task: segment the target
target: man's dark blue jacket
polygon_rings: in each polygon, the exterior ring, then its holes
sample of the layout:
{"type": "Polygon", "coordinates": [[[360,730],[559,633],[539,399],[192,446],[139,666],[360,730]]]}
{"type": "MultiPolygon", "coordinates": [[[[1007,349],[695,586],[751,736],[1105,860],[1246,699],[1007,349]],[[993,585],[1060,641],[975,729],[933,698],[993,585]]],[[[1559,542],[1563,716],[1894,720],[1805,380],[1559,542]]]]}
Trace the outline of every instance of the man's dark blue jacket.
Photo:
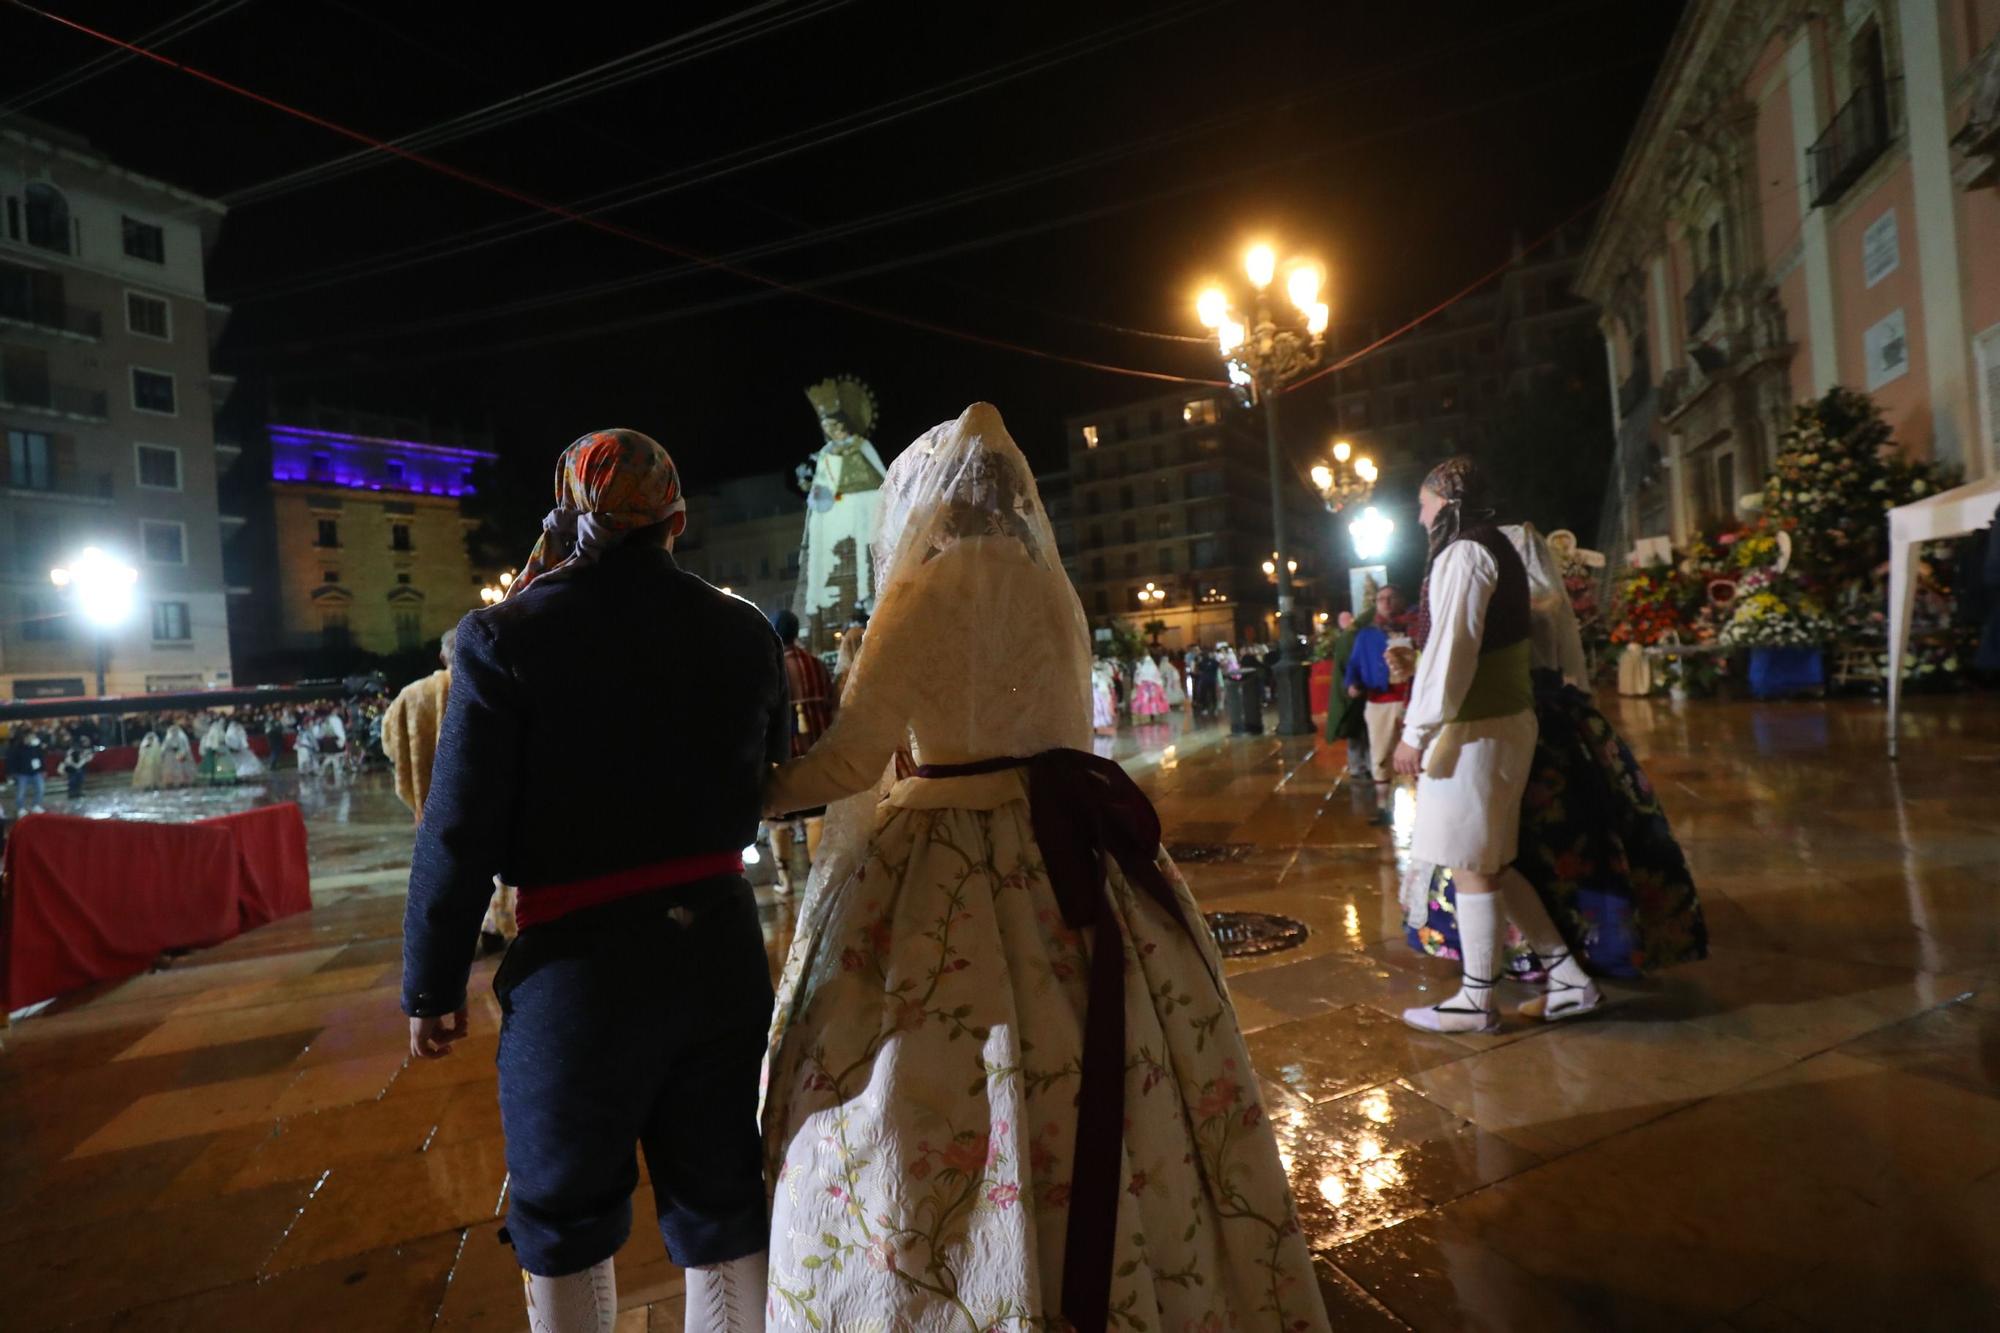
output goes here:
{"type": "Polygon", "coordinates": [[[404,939],[403,1005],[412,1016],[450,1013],[461,1006],[494,874],[532,894],[533,886],[570,882],[684,857],[739,850],[755,840],[767,767],[788,757],[790,721],[780,643],[759,609],[681,570],[662,547],[629,545],[611,548],[597,564],[530,587],[460,621],[446,715],[412,860],[404,939]]]}

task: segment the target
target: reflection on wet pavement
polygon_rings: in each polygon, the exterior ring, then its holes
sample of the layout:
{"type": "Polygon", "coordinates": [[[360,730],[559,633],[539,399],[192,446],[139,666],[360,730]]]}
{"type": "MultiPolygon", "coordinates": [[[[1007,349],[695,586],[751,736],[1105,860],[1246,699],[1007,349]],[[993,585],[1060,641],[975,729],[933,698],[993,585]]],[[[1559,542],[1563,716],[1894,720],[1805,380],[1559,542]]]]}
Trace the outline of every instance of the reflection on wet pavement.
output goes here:
{"type": "MultiPolygon", "coordinates": [[[[1711,960],[1611,990],[1616,1004],[1592,1021],[1460,1037],[1413,1033],[1395,1015],[1454,987],[1450,966],[1413,954],[1403,942],[1395,883],[1414,808],[1406,791],[1392,797],[1390,828],[1369,826],[1375,798],[1350,786],[1341,754],[1308,738],[1228,737],[1219,726],[1154,728],[1099,740],[1155,797],[1170,842],[1226,850],[1182,866],[1205,910],[1281,913],[1311,928],[1297,949],[1230,962],[1229,979],[1336,1328],[1735,1329],[1992,1327],[2000,1293],[2000,847],[1989,788],[2000,771],[2000,720],[1976,698],[1913,705],[1902,769],[1882,761],[1880,709],[1866,703],[1782,706],[1607,702],[1666,799],[1701,885],[1715,941],[1711,960]]],[[[6,1034],[0,1076],[0,1238],[10,1245],[6,1328],[520,1328],[518,1282],[499,1230],[506,1188],[492,1063],[497,1019],[486,960],[475,975],[474,1034],[452,1060],[407,1066],[396,1004],[401,898],[411,828],[382,773],[333,789],[278,773],[246,789],[145,794],[93,785],[83,814],[183,819],[296,797],[310,827],[316,909],[21,1023],[6,1034]]],[[[643,1225],[620,1256],[621,1333],[678,1327],[681,1278],[643,1225]]],[[[759,892],[773,970],[790,940],[795,905],[759,892]]],[[[1507,1010],[1530,993],[1508,983],[1507,1010]]]]}

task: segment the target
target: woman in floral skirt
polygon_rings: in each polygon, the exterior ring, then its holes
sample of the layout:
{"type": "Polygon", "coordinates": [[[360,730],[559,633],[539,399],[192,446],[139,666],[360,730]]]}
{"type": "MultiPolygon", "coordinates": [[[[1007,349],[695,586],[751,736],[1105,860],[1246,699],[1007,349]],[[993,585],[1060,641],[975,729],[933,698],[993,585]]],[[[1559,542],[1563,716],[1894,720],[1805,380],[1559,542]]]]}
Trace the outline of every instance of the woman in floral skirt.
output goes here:
{"type": "Polygon", "coordinates": [[[768,1312],[773,1329],[1327,1329],[1325,1311],[1213,944],[1159,837],[1158,816],[1119,767],[1089,754],[1092,679],[1088,631],[1025,462],[993,407],[979,404],[916,441],[888,470],[877,541],[878,609],[836,722],[809,754],[778,769],[765,795],[772,814],[835,800],[778,997],[763,1115],[774,1210],[768,1312]]]}

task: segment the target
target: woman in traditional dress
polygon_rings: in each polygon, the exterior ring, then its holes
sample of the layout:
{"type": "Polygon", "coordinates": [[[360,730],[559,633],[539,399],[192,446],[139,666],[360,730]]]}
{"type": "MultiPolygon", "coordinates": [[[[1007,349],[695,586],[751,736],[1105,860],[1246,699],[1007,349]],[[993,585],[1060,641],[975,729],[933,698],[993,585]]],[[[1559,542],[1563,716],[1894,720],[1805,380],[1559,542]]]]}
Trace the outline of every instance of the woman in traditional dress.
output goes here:
{"type": "Polygon", "coordinates": [[[215,714],[202,736],[198,772],[201,779],[210,785],[226,785],[235,781],[236,775],[234,759],[227,747],[227,721],[222,714],[215,714]]]}
{"type": "Polygon", "coordinates": [[[1157,662],[1148,654],[1141,652],[1136,666],[1132,710],[1135,718],[1141,721],[1153,721],[1165,716],[1168,710],[1168,702],[1162,673],[1157,662]]]}
{"type": "Polygon", "coordinates": [[[263,775],[265,768],[264,764],[251,747],[248,732],[240,720],[232,718],[225,730],[225,745],[233,763],[235,775],[239,780],[263,775]]]}
{"type": "Polygon", "coordinates": [[[1117,714],[1114,671],[1111,663],[1103,658],[1094,659],[1090,670],[1092,723],[1095,733],[1102,736],[1112,736],[1116,734],[1117,714]]]}
{"type": "Polygon", "coordinates": [[[1162,675],[1168,709],[1177,711],[1183,709],[1188,697],[1183,682],[1183,672],[1168,654],[1162,653],[1156,662],[1162,675]]]}
{"type": "Polygon", "coordinates": [[[196,766],[192,744],[186,731],[179,720],[172,720],[163,736],[160,775],[160,786],[168,788],[184,787],[192,784],[196,776],[196,766]]]}
{"type": "MultiPolygon", "coordinates": [[[[1533,765],[1519,813],[1519,852],[1514,867],[1532,884],[1562,937],[1561,948],[1545,956],[1510,928],[1504,948],[1508,972],[1524,979],[1541,979],[1566,956],[1579,958],[1591,976],[1631,977],[1707,956],[1707,932],[1695,885],[1654,789],[1626,746],[1588,694],[1588,670],[1575,618],[1554,552],[1531,524],[1501,528],[1522,557],[1530,588],[1532,623],[1532,681],[1538,729],[1533,765]]],[[[1412,947],[1438,957],[1460,958],[1456,895],[1448,872],[1437,870],[1423,895],[1407,905],[1412,947]]],[[[1548,1003],[1530,1002],[1523,1012],[1550,1017],[1578,1016],[1596,1005],[1594,989],[1566,988],[1552,981],[1548,1003]]]]}
{"type": "Polygon", "coordinates": [[[809,754],[778,769],[765,795],[772,814],[836,799],[778,998],[763,1117],[774,1200],[769,1307],[772,1328],[969,1328],[1326,1329],[1326,1316],[1212,941],[1160,840],[1157,815],[1120,767],[1086,753],[1094,690],[1088,628],[1025,462],[993,407],[980,403],[916,441],[888,470],[876,567],[883,582],[869,643],[835,724],[809,754]],[[893,783],[891,758],[907,748],[918,767],[893,783]]]}
{"type": "Polygon", "coordinates": [[[137,756],[132,776],[132,787],[137,790],[155,790],[160,787],[162,778],[162,741],[157,731],[149,728],[141,739],[137,749],[137,756]]]}

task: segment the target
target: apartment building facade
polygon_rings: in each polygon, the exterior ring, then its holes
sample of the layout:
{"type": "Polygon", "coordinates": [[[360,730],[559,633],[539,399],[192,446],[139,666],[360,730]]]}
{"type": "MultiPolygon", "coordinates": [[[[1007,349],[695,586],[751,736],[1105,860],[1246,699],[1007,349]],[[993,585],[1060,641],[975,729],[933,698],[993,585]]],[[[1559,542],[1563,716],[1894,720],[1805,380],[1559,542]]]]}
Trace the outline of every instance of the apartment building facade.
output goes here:
{"type": "MultiPolygon", "coordinates": [[[[1156,620],[1165,624],[1161,645],[1179,649],[1198,642],[1274,642],[1277,585],[1264,566],[1272,556],[1271,488],[1262,418],[1213,391],[1167,395],[1068,418],[1068,528],[1074,535],[1074,559],[1066,562],[1094,628],[1120,619],[1139,627],[1156,620]]],[[[1294,577],[1301,632],[1309,632],[1330,570],[1330,518],[1301,475],[1282,478],[1297,571],[1294,577]]]]}
{"type": "Polygon", "coordinates": [[[7,445],[5,485],[0,491],[0,690],[17,699],[92,694],[101,645],[108,693],[120,694],[224,686],[233,683],[217,494],[218,471],[235,452],[215,439],[214,415],[233,382],[211,372],[210,355],[228,312],[206,299],[204,270],[223,221],[224,206],[111,162],[80,138],[34,121],[0,120],[0,423],[7,445]],[[92,546],[137,571],[132,612],[120,625],[89,625],[49,574],[92,546]]]}

